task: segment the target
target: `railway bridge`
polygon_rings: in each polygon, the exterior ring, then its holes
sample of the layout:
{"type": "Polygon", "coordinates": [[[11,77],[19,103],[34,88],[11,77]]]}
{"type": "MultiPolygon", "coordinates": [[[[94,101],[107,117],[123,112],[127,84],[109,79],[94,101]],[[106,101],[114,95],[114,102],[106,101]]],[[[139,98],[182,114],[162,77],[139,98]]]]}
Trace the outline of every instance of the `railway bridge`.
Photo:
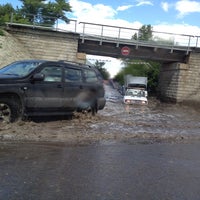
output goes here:
{"type": "MultiPolygon", "coordinates": [[[[16,40],[30,56],[29,58],[56,60],[65,60],[82,62],[82,63],[86,62],[86,54],[95,55],[106,56],[125,59],[140,59],[146,61],[153,60],[162,63],[160,74],[158,91],[160,99],[167,101],[200,105],[200,49],[199,36],[195,36],[182,34],[177,34],[161,32],[153,32],[154,40],[150,41],[141,41],[132,39],[133,34],[139,34],[139,30],[130,28],[112,26],[82,22],[77,23],[75,20],[71,20],[71,22],[65,30],[62,30],[57,27],[52,28],[33,25],[18,24],[9,22],[6,29],[8,33],[7,37],[14,37],[16,40]]],[[[13,53],[16,54],[15,58],[19,58],[13,48],[13,53]]]]}

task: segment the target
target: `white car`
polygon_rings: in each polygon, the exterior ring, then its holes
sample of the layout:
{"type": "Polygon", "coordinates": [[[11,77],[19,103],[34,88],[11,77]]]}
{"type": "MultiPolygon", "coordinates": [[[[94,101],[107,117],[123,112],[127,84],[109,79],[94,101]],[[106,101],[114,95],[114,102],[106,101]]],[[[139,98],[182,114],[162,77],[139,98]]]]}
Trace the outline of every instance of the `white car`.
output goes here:
{"type": "Polygon", "coordinates": [[[136,88],[132,89],[134,88],[130,88],[126,90],[125,93],[124,97],[123,98],[123,102],[126,104],[137,104],[146,105],[148,104],[147,95],[147,91],[143,90],[145,89],[138,88],[134,89],[136,88]]]}

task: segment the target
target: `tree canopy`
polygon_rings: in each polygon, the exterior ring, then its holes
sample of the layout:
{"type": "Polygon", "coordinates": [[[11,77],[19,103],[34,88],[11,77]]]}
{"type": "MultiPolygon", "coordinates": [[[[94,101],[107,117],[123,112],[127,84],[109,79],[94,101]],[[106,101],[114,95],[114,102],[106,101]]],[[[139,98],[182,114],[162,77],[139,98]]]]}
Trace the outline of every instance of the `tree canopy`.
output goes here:
{"type": "Polygon", "coordinates": [[[12,5],[8,3],[4,5],[0,5],[0,25],[3,25],[5,22],[10,20],[11,14],[11,13],[15,12],[15,10],[12,6],[12,5]]]}
{"type": "Polygon", "coordinates": [[[108,80],[110,76],[109,72],[103,67],[105,64],[105,62],[101,62],[97,60],[94,65],[99,71],[101,74],[104,80],[108,80]]]}
{"type": "Polygon", "coordinates": [[[19,0],[22,2],[22,6],[23,7],[14,9],[11,4],[0,5],[0,21],[1,25],[6,22],[10,21],[11,13],[14,13],[13,20],[14,22],[36,24],[49,26],[53,26],[58,18],[68,23],[69,22],[68,18],[66,16],[66,12],[71,12],[71,5],[64,0],[47,1],[45,0],[19,0]]]}
{"type": "Polygon", "coordinates": [[[139,29],[138,36],[136,32],[132,37],[132,39],[137,40],[147,41],[152,40],[153,36],[152,31],[153,31],[153,27],[150,25],[144,25],[139,29]]]}

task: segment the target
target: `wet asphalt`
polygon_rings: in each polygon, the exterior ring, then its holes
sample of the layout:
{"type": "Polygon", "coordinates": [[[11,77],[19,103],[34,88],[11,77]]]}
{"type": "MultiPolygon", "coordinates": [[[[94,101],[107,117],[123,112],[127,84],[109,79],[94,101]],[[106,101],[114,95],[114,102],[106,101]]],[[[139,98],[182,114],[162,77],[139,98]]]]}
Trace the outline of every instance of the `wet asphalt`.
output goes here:
{"type": "Polygon", "coordinates": [[[178,143],[163,142],[135,141],[130,140],[126,142],[119,142],[109,141],[96,144],[84,145],[69,145],[62,143],[20,143],[2,142],[0,145],[0,199],[5,200],[104,200],[196,200],[200,199],[200,192],[199,188],[200,182],[200,156],[199,152],[200,146],[200,141],[190,141],[178,143]]]}
{"type": "Polygon", "coordinates": [[[159,104],[149,104],[148,107],[127,107],[125,113],[124,106],[118,102],[121,100],[114,90],[108,87],[109,94],[112,98],[108,97],[108,107],[101,112],[105,119],[104,123],[98,124],[98,120],[90,130],[92,135],[102,132],[106,135],[117,132],[123,136],[129,135],[133,137],[120,137],[120,140],[115,139],[102,141],[101,140],[96,143],[74,143],[74,144],[59,142],[31,142],[3,141],[0,142],[0,200],[200,200],[200,139],[199,135],[200,131],[200,121],[199,112],[175,105],[159,104]]]}

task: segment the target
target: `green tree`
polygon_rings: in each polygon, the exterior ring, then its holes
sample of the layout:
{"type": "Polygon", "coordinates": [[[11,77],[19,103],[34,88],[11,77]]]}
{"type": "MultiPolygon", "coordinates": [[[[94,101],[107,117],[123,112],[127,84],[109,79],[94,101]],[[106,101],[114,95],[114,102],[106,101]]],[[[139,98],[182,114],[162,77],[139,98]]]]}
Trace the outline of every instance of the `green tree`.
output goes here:
{"type": "Polygon", "coordinates": [[[57,19],[61,19],[65,21],[67,23],[69,22],[68,18],[64,15],[66,15],[66,12],[71,12],[71,6],[64,0],[56,0],[52,2],[50,1],[47,2],[46,0],[20,0],[22,3],[23,4],[21,8],[17,10],[17,14],[22,17],[21,18],[21,19],[18,19],[19,23],[22,18],[26,18],[27,22],[32,24],[33,23],[41,25],[45,25],[52,26],[54,25],[57,19]]]}
{"type": "Polygon", "coordinates": [[[136,32],[132,37],[132,39],[137,40],[138,39],[137,34],[136,32]]]}
{"type": "Polygon", "coordinates": [[[153,32],[152,34],[153,30],[153,27],[150,25],[144,25],[139,29],[138,34],[137,36],[136,32],[132,37],[132,39],[136,40],[149,41],[153,39],[153,32]]]}
{"type": "Polygon", "coordinates": [[[51,26],[55,25],[55,22],[59,19],[64,20],[68,24],[69,20],[66,16],[66,12],[71,12],[71,5],[64,0],[47,1],[45,0],[19,0],[23,3],[21,8],[14,9],[11,4],[1,5],[0,6],[0,25],[2,25],[6,22],[10,21],[12,12],[14,14],[12,17],[12,21],[14,22],[32,24],[44,25],[51,26]]]}
{"type": "Polygon", "coordinates": [[[0,26],[4,25],[6,23],[4,22],[10,21],[11,13],[12,13],[16,10],[12,7],[12,5],[8,3],[4,5],[0,5],[0,26]]]}
{"type": "Polygon", "coordinates": [[[61,19],[67,23],[69,23],[69,19],[65,16],[66,12],[71,12],[71,7],[68,2],[67,4],[65,0],[57,0],[53,3],[49,2],[44,10],[44,13],[42,14],[47,15],[53,17],[55,17],[59,19],[61,19]]]}
{"type": "Polygon", "coordinates": [[[124,73],[123,69],[125,68],[121,69],[114,77],[113,80],[117,82],[121,85],[124,85],[124,73]]]}
{"type": "Polygon", "coordinates": [[[105,64],[105,62],[101,62],[97,60],[94,65],[99,71],[101,74],[104,80],[108,80],[110,76],[109,72],[103,67],[105,64]]]}
{"type": "Polygon", "coordinates": [[[157,62],[150,61],[149,64],[150,64],[148,70],[147,69],[148,85],[148,89],[150,93],[155,95],[157,91],[158,83],[159,76],[161,64],[157,62]]]}

